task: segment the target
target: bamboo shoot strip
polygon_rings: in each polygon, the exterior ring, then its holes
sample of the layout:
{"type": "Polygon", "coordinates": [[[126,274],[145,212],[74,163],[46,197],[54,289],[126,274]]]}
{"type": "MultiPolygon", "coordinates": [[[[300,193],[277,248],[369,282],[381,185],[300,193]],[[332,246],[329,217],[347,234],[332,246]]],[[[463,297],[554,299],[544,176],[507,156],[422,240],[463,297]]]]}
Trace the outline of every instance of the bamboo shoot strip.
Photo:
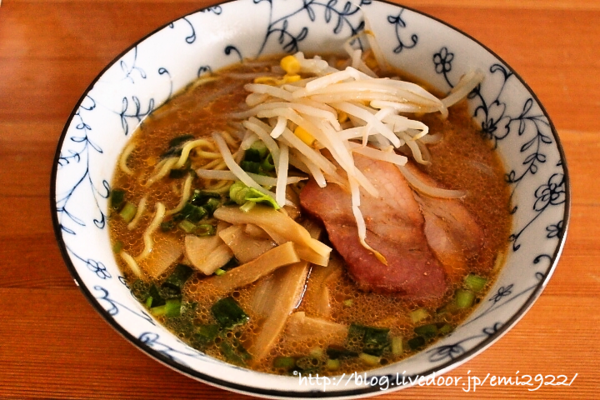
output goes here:
{"type": "Polygon", "coordinates": [[[214,214],[215,218],[234,224],[254,224],[266,230],[272,231],[288,240],[303,246],[307,246],[322,256],[328,257],[331,251],[330,247],[311,237],[307,230],[283,213],[266,206],[257,205],[247,212],[242,211],[237,207],[221,207],[216,210],[214,214]]]}
{"type": "Polygon", "coordinates": [[[244,229],[242,225],[233,225],[219,232],[220,237],[231,250],[238,261],[243,264],[253,260],[268,251],[277,246],[275,242],[269,239],[257,239],[244,232],[244,229]]]}
{"type": "Polygon", "coordinates": [[[185,252],[186,256],[195,268],[207,275],[211,275],[219,268],[227,263],[232,258],[233,254],[229,248],[220,237],[219,233],[227,227],[227,224],[220,222],[217,227],[217,235],[205,237],[198,237],[194,235],[186,235],[184,242],[185,252]]]}
{"type": "MultiPolygon", "coordinates": [[[[325,256],[320,255],[312,249],[308,247],[296,244],[295,247],[298,254],[301,259],[310,263],[318,266],[327,267],[330,263],[330,259],[329,255],[325,256]]],[[[308,231],[312,238],[317,240],[320,238],[322,231],[322,227],[312,220],[308,219],[302,222],[302,226],[308,231]]]]}
{"type": "Polygon", "coordinates": [[[148,258],[141,262],[141,265],[144,271],[149,274],[152,278],[157,279],[162,274],[180,258],[183,252],[179,241],[166,235],[160,235],[159,239],[155,245],[153,251],[148,258]]]}
{"type": "Polygon", "coordinates": [[[253,355],[254,360],[258,361],[267,355],[283,330],[288,317],[298,303],[303,290],[309,268],[309,263],[305,261],[304,261],[282,268],[275,273],[275,292],[276,296],[272,297],[271,309],[264,323],[260,332],[249,351],[253,355]]]}
{"type": "MultiPolygon", "coordinates": [[[[301,260],[308,261],[309,263],[325,267],[329,265],[329,254],[323,256],[316,252],[312,249],[306,246],[300,245],[295,242],[295,248],[297,253],[301,260]]],[[[265,228],[264,230],[277,244],[281,244],[285,243],[289,241],[288,239],[278,234],[269,228],[265,228]]]]}
{"type": "MultiPolygon", "coordinates": [[[[283,330],[288,317],[297,306],[301,298],[304,288],[309,269],[309,264],[306,260],[298,263],[282,268],[275,272],[274,279],[270,284],[272,291],[270,294],[264,293],[260,293],[275,301],[270,304],[271,308],[259,334],[249,352],[254,355],[254,360],[258,361],[267,355],[283,330]]],[[[310,221],[306,221],[305,227],[313,239],[317,239],[321,233],[321,227],[310,221]]]]}
{"type": "Polygon", "coordinates": [[[256,287],[252,295],[252,300],[249,308],[253,315],[256,315],[260,318],[265,318],[270,314],[272,307],[272,300],[271,295],[276,292],[276,286],[278,282],[276,274],[271,274],[261,279],[257,282],[256,287]]]}
{"type": "Polygon", "coordinates": [[[331,313],[329,290],[327,286],[329,282],[339,279],[343,272],[343,261],[338,257],[332,257],[327,268],[317,266],[313,266],[311,272],[307,290],[303,298],[303,304],[306,310],[312,315],[324,317],[329,317],[331,313]]]}
{"type": "Polygon", "coordinates": [[[294,248],[293,243],[289,242],[269,251],[254,260],[229,271],[225,274],[221,276],[216,276],[208,279],[207,284],[212,285],[219,292],[224,293],[228,293],[237,288],[245,286],[256,281],[262,277],[269,274],[278,268],[287,265],[299,262],[300,260],[294,248]]]}
{"type": "Polygon", "coordinates": [[[313,317],[307,317],[304,312],[296,312],[289,317],[286,329],[288,337],[298,340],[312,339],[317,340],[320,338],[328,338],[345,339],[348,332],[348,326],[313,317]]]}

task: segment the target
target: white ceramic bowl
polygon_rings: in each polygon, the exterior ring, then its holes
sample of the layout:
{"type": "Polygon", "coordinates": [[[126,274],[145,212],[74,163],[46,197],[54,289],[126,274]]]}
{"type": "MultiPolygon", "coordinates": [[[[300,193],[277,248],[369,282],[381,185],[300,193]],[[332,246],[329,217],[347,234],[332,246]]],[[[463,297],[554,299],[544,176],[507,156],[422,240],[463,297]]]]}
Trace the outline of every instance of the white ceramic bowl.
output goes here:
{"type": "Polygon", "coordinates": [[[56,153],[51,192],[55,232],[67,266],[84,294],[99,313],[128,340],[153,358],[186,375],[223,388],[260,396],[285,398],[328,397],[350,398],[384,393],[376,382],[386,384],[385,377],[391,378],[389,390],[400,389],[395,377],[439,375],[463,363],[492,344],[521,318],[540,294],[554,271],[566,237],[570,199],[569,184],[564,156],[555,130],[536,96],[510,67],[484,46],[463,33],[422,13],[385,2],[362,0],[360,7],[346,2],[308,2],[301,0],[239,0],[214,6],[183,17],[156,31],[127,50],[102,72],[83,95],[66,124],[56,153]],[[482,134],[497,150],[505,162],[514,218],[506,264],[495,285],[470,318],[451,334],[424,351],[406,360],[370,371],[367,380],[354,380],[327,387],[299,382],[299,378],[257,373],[213,359],[188,346],[158,324],[131,295],[113,257],[107,229],[107,200],[117,157],[141,120],[185,85],[202,74],[248,58],[268,54],[298,51],[317,52],[337,51],[347,38],[363,28],[364,16],[368,19],[389,62],[443,91],[449,91],[464,73],[477,67],[485,73],[485,80],[469,97],[470,112],[482,127],[482,134]]]}

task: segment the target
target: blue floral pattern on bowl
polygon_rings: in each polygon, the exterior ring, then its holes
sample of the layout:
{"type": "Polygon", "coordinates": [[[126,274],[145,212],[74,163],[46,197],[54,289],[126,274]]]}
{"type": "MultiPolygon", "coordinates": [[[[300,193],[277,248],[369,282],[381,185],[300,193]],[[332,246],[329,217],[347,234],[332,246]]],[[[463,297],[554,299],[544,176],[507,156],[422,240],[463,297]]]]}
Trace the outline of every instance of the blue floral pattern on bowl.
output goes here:
{"type": "Polygon", "coordinates": [[[468,100],[473,117],[481,127],[481,134],[500,155],[506,166],[506,183],[511,191],[511,205],[507,204],[514,216],[506,265],[489,294],[464,324],[432,347],[400,363],[388,365],[369,372],[369,376],[414,376],[445,372],[479,353],[494,342],[521,318],[546,285],[556,265],[566,237],[570,199],[568,174],[559,139],[547,115],[533,93],[508,65],[475,40],[445,24],[408,8],[372,0],[362,0],[358,3],[334,0],[239,0],[210,7],[176,20],[132,46],[102,72],[84,94],[68,121],[57,150],[52,180],[53,219],[57,238],[65,260],[76,282],[92,304],[107,321],[136,346],[173,369],[214,385],[251,394],[285,398],[322,397],[350,398],[380,391],[378,387],[352,382],[327,389],[299,384],[297,377],[282,377],[254,372],[223,363],[191,348],[160,326],[132,296],[115,262],[108,236],[107,219],[110,184],[118,156],[139,123],[154,110],[197,77],[243,59],[276,53],[337,51],[346,40],[368,26],[375,34],[390,63],[444,91],[449,91],[467,71],[477,68],[486,73],[485,81],[470,93],[468,100]]]}

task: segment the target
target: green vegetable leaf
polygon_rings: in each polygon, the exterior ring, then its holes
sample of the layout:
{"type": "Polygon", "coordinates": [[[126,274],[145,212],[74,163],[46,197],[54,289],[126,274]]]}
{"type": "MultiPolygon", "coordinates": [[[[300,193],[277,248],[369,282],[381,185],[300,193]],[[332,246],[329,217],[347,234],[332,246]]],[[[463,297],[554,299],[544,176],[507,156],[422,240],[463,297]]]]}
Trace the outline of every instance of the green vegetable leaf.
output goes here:
{"type": "Polygon", "coordinates": [[[212,306],[211,311],[216,320],[223,329],[231,329],[237,326],[245,324],[249,319],[249,317],[239,305],[232,297],[227,297],[219,300],[212,306]]]}
{"type": "Polygon", "coordinates": [[[279,209],[280,207],[275,200],[270,196],[263,193],[256,189],[249,187],[240,181],[236,181],[230,188],[230,199],[236,203],[240,205],[244,205],[248,202],[267,204],[271,206],[275,209],[279,209]]]}
{"type": "Polygon", "coordinates": [[[125,191],[120,189],[114,189],[111,191],[110,198],[110,202],[111,206],[114,210],[119,211],[125,203],[125,191]]]}

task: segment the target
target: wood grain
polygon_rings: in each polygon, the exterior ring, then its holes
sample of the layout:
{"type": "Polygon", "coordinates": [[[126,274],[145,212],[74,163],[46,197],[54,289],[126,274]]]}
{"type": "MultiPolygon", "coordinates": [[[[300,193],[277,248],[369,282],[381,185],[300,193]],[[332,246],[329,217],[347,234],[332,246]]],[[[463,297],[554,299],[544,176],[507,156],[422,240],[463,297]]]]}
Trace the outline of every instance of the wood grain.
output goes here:
{"type": "MultiPolygon", "coordinates": [[[[192,1],[64,0],[39,1],[5,0],[0,8],[0,363],[0,398],[113,399],[238,399],[247,398],[192,380],[145,356],[114,331],[92,308],[74,284],[57,247],[50,218],[49,181],[56,146],[65,123],[77,101],[94,77],[128,46],[160,26],[212,2],[205,0],[192,1]]],[[[598,156],[600,149],[600,2],[593,0],[406,0],[404,4],[448,22],[487,45],[517,71],[539,96],[558,130],[567,156],[573,198],[568,238],[560,264],[541,297],[517,325],[483,353],[448,374],[453,377],[513,376],[527,374],[577,375],[571,387],[545,387],[531,393],[525,387],[485,386],[467,394],[462,387],[417,387],[382,395],[384,399],[450,398],[518,398],[547,399],[596,398],[600,385],[598,328],[600,321],[600,196],[598,156]]]]}

